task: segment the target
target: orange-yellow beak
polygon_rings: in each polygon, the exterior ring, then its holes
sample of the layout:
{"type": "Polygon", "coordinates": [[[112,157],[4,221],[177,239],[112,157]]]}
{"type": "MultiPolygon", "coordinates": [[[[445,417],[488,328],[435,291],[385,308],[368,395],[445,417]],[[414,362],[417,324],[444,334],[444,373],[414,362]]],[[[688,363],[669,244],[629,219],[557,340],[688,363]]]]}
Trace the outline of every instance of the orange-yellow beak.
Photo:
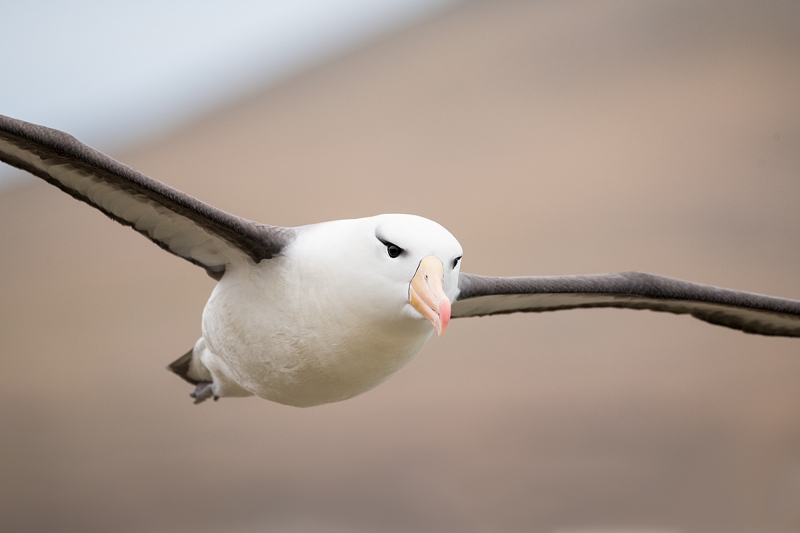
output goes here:
{"type": "Polygon", "coordinates": [[[439,337],[443,336],[449,323],[451,312],[451,303],[443,291],[443,265],[441,260],[432,254],[422,259],[409,287],[409,302],[415,309],[432,323],[439,337]]]}

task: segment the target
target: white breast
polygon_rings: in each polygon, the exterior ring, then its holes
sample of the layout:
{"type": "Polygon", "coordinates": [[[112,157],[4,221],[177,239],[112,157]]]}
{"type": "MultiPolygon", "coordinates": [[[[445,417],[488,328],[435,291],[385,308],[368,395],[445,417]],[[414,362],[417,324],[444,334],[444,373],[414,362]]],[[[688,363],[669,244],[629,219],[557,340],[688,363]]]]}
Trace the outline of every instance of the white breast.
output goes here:
{"type": "Polygon", "coordinates": [[[309,406],[343,400],[372,389],[409,362],[431,336],[433,329],[427,321],[416,319],[401,311],[405,302],[394,301],[381,291],[380,281],[353,269],[351,264],[332,247],[316,246],[304,249],[304,240],[298,239],[299,245],[282,256],[256,265],[234,265],[229,268],[205,308],[203,319],[203,334],[212,351],[225,362],[239,385],[264,399],[295,406],[309,406]]]}

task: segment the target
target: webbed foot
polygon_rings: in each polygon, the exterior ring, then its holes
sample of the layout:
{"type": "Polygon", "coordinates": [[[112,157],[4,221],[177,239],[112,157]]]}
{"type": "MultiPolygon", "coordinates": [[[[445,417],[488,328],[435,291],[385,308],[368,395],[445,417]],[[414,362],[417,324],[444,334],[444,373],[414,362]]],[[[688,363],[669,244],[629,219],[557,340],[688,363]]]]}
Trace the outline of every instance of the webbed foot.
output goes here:
{"type": "Polygon", "coordinates": [[[212,382],[202,381],[197,383],[195,391],[190,392],[190,396],[194,399],[194,404],[198,404],[212,397],[216,401],[220,398],[213,393],[213,386],[212,382]]]}

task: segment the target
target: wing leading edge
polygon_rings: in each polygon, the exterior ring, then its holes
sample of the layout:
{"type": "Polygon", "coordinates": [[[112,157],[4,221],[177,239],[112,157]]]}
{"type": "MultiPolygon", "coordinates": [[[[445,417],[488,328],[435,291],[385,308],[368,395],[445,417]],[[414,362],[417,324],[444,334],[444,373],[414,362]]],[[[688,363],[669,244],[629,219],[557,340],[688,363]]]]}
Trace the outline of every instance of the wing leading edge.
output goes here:
{"type": "Polygon", "coordinates": [[[706,322],[755,334],[775,336],[800,337],[800,301],[767,296],[704,285],[646,273],[629,272],[617,274],[547,277],[489,277],[461,273],[459,279],[460,294],[452,306],[452,318],[526,312],[541,312],[568,309],[610,307],[648,310],[690,315],[706,322]]]}
{"type": "Polygon", "coordinates": [[[36,175],[74,197],[98,209],[111,218],[136,230],[166,250],[204,268],[213,277],[219,279],[230,261],[236,256],[248,258],[256,263],[279,253],[293,239],[294,229],[264,225],[226,213],[151,178],[91,148],[63,132],[0,115],[0,160],[36,175]]]}

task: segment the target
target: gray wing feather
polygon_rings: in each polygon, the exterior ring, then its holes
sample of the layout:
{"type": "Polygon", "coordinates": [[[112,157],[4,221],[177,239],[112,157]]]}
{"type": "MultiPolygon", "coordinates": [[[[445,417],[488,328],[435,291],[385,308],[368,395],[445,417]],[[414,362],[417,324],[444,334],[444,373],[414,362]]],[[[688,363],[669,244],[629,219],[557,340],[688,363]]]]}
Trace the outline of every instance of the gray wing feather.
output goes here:
{"type": "Polygon", "coordinates": [[[489,277],[461,273],[459,277],[459,295],[452,306],[452,318],[524,312],[540,312],[567,309],[609,307],[651,310],[690,315],[706,322],[755,334],[777,336],[800,337],[800,301],[767,296],[704,285],[646,273],[628,272],[619,274],[549,277],[489,277]]]}
{"type": "Polygon", "coordinates": [[[151,178],[85,145],[66,133],[0,115],[0,160],[31,173],[54,185],[75,198],[95,207],[114,220],[132,227],[166,250],[204,268],[213,277],[218,279],[234,256],[244,256],[256,262],[274,257],[293,239],[294,229],[264,225],[226,213],[151,178]]]}

